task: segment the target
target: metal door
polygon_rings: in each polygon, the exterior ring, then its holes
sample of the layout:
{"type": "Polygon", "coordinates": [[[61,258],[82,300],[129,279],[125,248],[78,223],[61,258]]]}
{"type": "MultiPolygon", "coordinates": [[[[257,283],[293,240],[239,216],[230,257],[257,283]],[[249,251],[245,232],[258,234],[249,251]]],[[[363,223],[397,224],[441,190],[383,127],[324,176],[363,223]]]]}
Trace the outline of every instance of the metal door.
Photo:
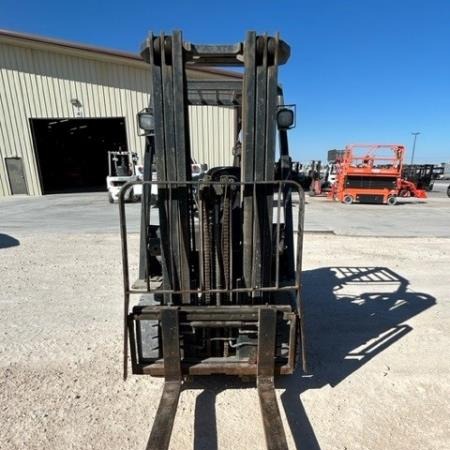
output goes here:
{"type": "Polygon", "coordinates": [[[12,195],[21,194],[28,194],[28,192],[23,166],[22,158],[18,157],[7,157],[5,159],[8,176],[12,195]]]}

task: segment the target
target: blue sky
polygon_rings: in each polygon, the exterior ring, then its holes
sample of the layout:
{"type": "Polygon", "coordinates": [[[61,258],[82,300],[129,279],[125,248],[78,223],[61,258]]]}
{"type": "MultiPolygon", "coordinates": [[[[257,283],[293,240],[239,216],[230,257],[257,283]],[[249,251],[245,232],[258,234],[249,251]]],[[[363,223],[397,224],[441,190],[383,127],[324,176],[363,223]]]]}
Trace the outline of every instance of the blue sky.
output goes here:
{"type": "Polygon", "coordinates": [[[25,32],[136,52],[148,30],[159,31],[183,29],[185,40],[208,43],[226,43],[242,40],[246,30],[251,29],[261,32],[279,32],[291,46],[292,54],[289,64],[281,68],[280,78],[285,90],[286,102],[297,104],[297,127],[291,134],[292,154],[299,160],[325,159],[327,149],[342,148],[346,143],[363,142],[402,143],[412,147],[411,131],[419,131],[415,162],[438,162],[450,160],[450,0],[332,0],[188,1],[94,1],[79,0],[74,2],[50,1],[23,1],[0,0],[0,27],[25,32]]]}

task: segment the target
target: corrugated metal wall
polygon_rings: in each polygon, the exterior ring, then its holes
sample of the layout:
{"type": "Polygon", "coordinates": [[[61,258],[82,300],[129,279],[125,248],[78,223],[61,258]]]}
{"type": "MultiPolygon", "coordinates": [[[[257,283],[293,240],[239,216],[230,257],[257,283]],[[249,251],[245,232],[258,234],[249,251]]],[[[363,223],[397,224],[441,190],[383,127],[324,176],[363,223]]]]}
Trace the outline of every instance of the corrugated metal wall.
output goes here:
{"type": "Polygon", "coordinates": [[[233,161],[232,149],[235,144],[235,136],[233,132],[235,128],[234,119],[234,113],[233,109],[227,108],[221,108],[213,106],[191,106],[189,115],[192,153],[197,162],[207,162],[210,167],[226,165],[231,165],[233,161]]]}
{"type": "MultiPolygon", "coordinates": [[[[0,42],[0,195],[9,195],[10,191],[5,164],[5,157],[17,156],[23,159],[28,188],[30,195],[39,195],[41,191],[29,122],[29,118],[69,118],[77,116],[77,109],[71,105],[70,100],[76,98],[82,103],[81,116],[86,118],[125,117],[128,143],[130,148],[142,154],[144,139],[136,135],[136,113],[148,105],[150,80],[148,67],[144,63],[104,60],[62,51],[58,52],[44,48],[29,48],[0,42]]],[[[196,161],[210,166],[225,165],[232,163],[231,151],[234,137],[234,110],[220,107],[190,107],[190,119],[192,154],[196,161]]],[[[199,72],[190,72],[191,77],[200,78],[199,72]]]]}

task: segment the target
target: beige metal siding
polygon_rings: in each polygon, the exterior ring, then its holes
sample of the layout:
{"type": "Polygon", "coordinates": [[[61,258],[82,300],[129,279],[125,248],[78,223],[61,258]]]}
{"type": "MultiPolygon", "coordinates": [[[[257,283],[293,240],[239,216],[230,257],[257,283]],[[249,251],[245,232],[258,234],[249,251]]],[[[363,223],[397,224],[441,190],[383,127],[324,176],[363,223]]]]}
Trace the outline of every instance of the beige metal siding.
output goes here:
{"type": "MultiPolygon", "coordinates": [[[[144,139],[137,136],[136,113],[148,105],[150,80],[148,65],[135,61],[129,62],[105,58],[101,56],[78,54],[74,51],[55,51],[49,46],[33,46],[29,48],[0,41],[0,195],[10,195],[4,157],[17,156],[22,158],[30,195],[37,195],[41,193],[37,164],[34,152],[29,118],[64,118],[77,117],[77,109],[71,105],[70,100],[76,97],[82,104],[80,116],[86,118],[125,117],[127,138],[130,149],[142,154],[144,139]]],[[[192,154],[198,163],[207,163],[210,167],[231,163],[234,134],[234,110],[218,107],[190,107],[190,119],[192,154]]],[[[190,73],[192,78],[199,78],[198,73],[190,73]]]]}
{"type": "Polygon", "coordinates": [[[207,163],[209,167],[231,165],[233,161],[232,149],[235,143],[235,110],[231,108],[208,106],[191,106],[189,112],[192,156],[198,163],[207,163]]]}

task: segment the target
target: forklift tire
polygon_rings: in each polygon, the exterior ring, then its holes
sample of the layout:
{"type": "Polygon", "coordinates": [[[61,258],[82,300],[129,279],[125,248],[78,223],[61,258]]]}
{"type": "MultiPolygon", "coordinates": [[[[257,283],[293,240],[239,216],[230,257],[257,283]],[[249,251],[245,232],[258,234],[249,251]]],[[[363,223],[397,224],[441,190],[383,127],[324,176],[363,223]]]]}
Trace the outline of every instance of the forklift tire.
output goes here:
{"type": "Polygon", "coordinates": [[[392,206],[397,204],[397,197],[395,196],[389,196],[387,199],[387,204],[392,206]]]}
{"type": "MultiPolygon", "coordinates": [[[[159,322],[156,320],[139,320],[136,325],[137,329],[137,344],[139,359],[143,362],[150,362],[161,357],[160,346],[160,337],[159,322]]],[[[155,300],[155,294],[143,294],[138,303],[139,306],[156,305],[160,305],[161,301],[155,300]]]]}
{"type": "Polygon", "coordinates": [[[115,203],[114,202],[114,200],[111,193],[108,193],[108,202],[111,204],[115,203]]]}
{"type": "Polygon", "coordinates": [[[447,196],[450,197],[450,184],[447,189],[447,196]]]}
{"type": "Polygon", "coordinates": [[[353,197],[349,195],[345,195],[347,196],[344,196],[343,201],[344,204],[349,205],[353,203],[353,197]]]}

